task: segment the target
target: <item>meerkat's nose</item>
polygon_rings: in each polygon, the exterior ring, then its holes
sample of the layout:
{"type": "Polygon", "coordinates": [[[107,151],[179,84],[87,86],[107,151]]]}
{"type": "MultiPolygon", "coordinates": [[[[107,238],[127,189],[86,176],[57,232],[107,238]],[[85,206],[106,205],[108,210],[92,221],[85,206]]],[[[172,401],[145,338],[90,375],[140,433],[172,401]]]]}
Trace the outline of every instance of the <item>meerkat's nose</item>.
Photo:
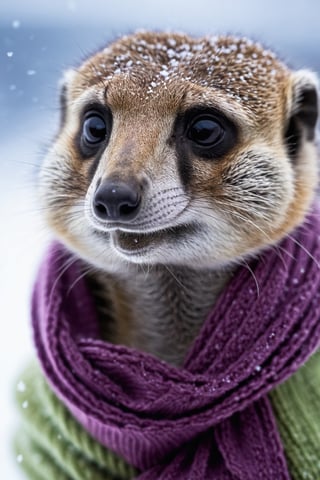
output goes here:
{"type": "Polygon", "coordinates": [[[119,180],[109,179],[105,179],[98,187],[94,195],[93,202],[93,209],[95,214],[100,220],[107,221],[118,221],[125,222],[134,219],[138,213],[141,202],[141,186],[136,182],[131,180],[129,184],[119,180]]]}

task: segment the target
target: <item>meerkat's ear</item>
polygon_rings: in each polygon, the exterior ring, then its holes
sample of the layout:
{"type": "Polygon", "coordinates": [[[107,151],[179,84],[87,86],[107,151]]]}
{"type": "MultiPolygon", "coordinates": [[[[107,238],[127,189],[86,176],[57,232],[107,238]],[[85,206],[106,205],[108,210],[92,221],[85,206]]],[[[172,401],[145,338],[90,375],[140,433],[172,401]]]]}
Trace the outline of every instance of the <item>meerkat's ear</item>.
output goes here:
{"type": "Polygon", "coordinates": [[[59,81],[60,99],[60,124],[61,128],[64,124],[66,119],[66,111],[68,95],[68,88],[69,88],[76,73],[73,69],[69,69],[64,72],[62,77],[59,81]]]}
{"type": "Polygon", "coordinates": [[[287,126],[285,136],[289,155],[293,158],[297,157],[303,141],[313,141],[315,137],[318,114],[318,81],[317,77],[313,72],[306,70],[300,70],[292,74],[291,81],[291,88],[288,101],[288,109],[289,113],[287,121],[287,126]]]}

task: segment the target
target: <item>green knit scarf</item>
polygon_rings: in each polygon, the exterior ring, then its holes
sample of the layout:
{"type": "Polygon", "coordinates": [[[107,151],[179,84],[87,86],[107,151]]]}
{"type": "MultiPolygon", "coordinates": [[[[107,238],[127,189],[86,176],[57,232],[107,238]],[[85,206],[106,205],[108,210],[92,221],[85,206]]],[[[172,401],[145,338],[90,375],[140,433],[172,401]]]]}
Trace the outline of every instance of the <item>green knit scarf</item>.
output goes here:
{"type": "MultiPolygon", "coordinates": [[[[99,444],[76,422],[63,405],[51,391],[46,383],[38,366],[34,362],[23,374],[17,385],[17,402],[22,416],[22,426],[15,439],[15,448],[18,461],[31,480],[118,480],[135,478],[137,472],[123,460],[99,444]]],[[[278,426],[284,447],[289,469],[293,480],[320,480],[320,350],[296,373],[282,385],[276,388],[270,395],[278,426]]]]}

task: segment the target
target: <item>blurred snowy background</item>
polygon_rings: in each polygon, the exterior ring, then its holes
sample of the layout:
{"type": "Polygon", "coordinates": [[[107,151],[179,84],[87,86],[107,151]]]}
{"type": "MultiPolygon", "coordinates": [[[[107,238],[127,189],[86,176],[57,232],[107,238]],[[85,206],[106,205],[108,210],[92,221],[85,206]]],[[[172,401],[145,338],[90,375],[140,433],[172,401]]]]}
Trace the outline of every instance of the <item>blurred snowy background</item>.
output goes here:
{"type": "Polygon", "coordinates": [[[0,479],[17,480],[22,478],[16,461],[10,450],[10,444],[16,421],[13,400],[14,385],[21,369],[33,353],[29,324],[29,297],[36,268],[48,238],[45,228],[41,224],[41,212],[35,201],[36,171],[46,147],[56,130],[58,114],[58,97],[57,84],[62,70],[78,63],[85,56],[104,44],[114,36],[140,28],[146,28],[187,31],[196,34],[224,32],[244,33],[272,47],[295,68],[308,67],[320,72],[320,35],[319,22],[320,0],[263,1],[199,0],[194,2],[178,0],[163,0],[155,2],[144,0],[125,0],[119,1],[97,0],[90,2],[83,0],[3,0],[0,4],[0,213],[1,230],[0,241],[0,299],[1,303],[0,396],[1,427],[0,434],[0,479]]]}

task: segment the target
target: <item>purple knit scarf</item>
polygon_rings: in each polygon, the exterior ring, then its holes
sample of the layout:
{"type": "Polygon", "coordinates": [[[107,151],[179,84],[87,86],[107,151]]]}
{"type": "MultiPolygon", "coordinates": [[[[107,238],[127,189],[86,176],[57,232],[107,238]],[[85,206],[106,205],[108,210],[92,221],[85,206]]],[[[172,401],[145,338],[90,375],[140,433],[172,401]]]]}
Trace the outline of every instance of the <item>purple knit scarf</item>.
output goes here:
{"type": "Polygon", "coordinates": [[[276,247],[268,250],[250,264],[250,270],[241,266],[216,304],[191,348],[182,369],[170,366],[148,354],[99,340],[96,310],[77,261],[64,268],[71,256],[58,243],[52,246],[41,268],[33,298],[33,324],[36,346],[45,375],[56,393],[82,425],[101,443],[116,452],[141,471],[140,480],[204,480],[280,480],[290,478],[270,403],[266,394],[277,385],[285,380],[304,363],[320,344],[320,269],[320,219],[318,211],[314,211],[301,226],[276,247]]]}

